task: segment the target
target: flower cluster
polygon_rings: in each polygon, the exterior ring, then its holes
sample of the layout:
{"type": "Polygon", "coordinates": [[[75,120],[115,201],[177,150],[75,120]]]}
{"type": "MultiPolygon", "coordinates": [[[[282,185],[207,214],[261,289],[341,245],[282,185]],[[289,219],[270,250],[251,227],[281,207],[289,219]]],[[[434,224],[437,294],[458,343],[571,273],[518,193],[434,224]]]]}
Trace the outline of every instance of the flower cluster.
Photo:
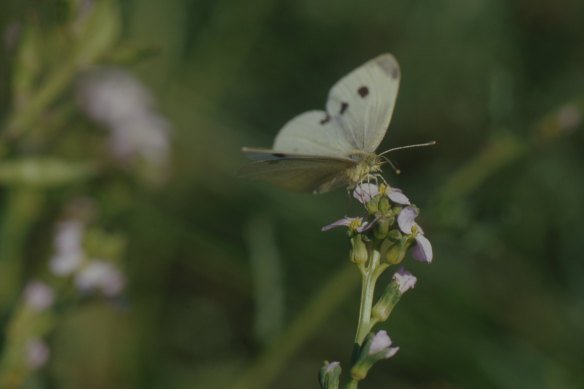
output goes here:
{"type": "Polygon", "coordinates": [[[84,292],[98,291],[109,297],[113,297],[119,294],[123,289],[125,282],[123,275],[111,262],[95,258],[90,258],[83,247],[83,242],[85,226],[80,220],[75,219],[71,219],[59,223],[57,227],[57,233],[54,240],[55,254],[51,259],[49,263],[49,267],[54,274],[58,276],[73,276],[75,285],[79,291],[84,292]]]}
{"type": "MultiPolygon", "coordinates": [[[[57,313],[71,301],[76,301],[79,293],[84,295],[95,293],[111,298],[118,296],[124,288],[125,278],[114,262],[123,247],[120,240],[116,236],[104,233],[96,228],[90,228],[88,221],[93,213],[92,203],[83,197],[72,202],[65,210],[68,217],[57,225],[54,241],[54,253],[49,262],[48,267],[53,276],[45,279],[31,279],[23,289],[19,307],[15,312],[6,330],[5,355],[18,356],[14,361],[9,358],[0,358],[0,371],[12,371],[20,379],[30,372],[42,368],[50,360],[51,350],[46,340],[55,326],[57,313]],[[73,286],[74,300],[69,300],[68,288],[62,288],[65,284],[73,286]],[[96,258],[110,258],[108,261],[96,258]]],[[[2,379],[0,375],[0,386],[4,388],[2,379]]]]}
{"type": "Polygon", "coordinates": [[[170,124],[155,108],[154,99],[150,91],[130,73],[119,68],[103,67],[92,70],[82,77],[78,85],[77,92],[80,105],[90,118],[105,125],[110,129],[109,140],[111,149],[115,157],[122,162],[130,162],[138,158],[144,160],[150,168],[161,169],[166,165],[170,151],[170,124]]]}
{"type": "MultiPolygon", "coordinates": [[[[415,220],[419,214],[418,209],[401,190],[385,184],[376,185],[369,183],[363,183],[354,188],[353,195],[365,208],[365,214],[355,217],[345,217],[321,229],[326,231],[336,227],[344,226],[348,228],[348,237],[351,245],[350,260],[357,265],[362,277],[362,288],[359,320],[355,342],[358,347],[355,351],[355,357],[352,363],[347,388],[356,388],[358,382],[365,378],[373,364],[381,360],[393,357],[400,347],[392,347],[392,342],[386,331],[382,330],[376,332],[372,332],[374,325],[386,321],[404,293],[415,286],[418,279],[402,267],[394,273],[391,281],[373,304],[375,294],[375,285],[381,274],[389,267],[402,262],[411,247],[412,258],[422,262],[431,263],[433,258],[432,246],[415,220]]],[[[322,389],[338,389],[341,370],[338,362],[325,363],[320,373],[320,381],[322,389]]]]}
{"type": "MultiPolygon", "coordinates": [[[[415,243],[412,253],[413,258],[422,262],[432,263],[433,255],[432,247],[429,240],[425,237],[422,228],[414,221],[420,212],[400,190],[384,184],[376,185],[369,183],[362,183],[354,189],[353,196],[367,209],[367,214],[356,217],[345,217],[333,223],[322,228],[323,232],[335,227],[345,226],[349,227],[349,237],[359,236],[359,238],[351,240],[354,253],[356,246],[361,252],[360,242],[372,242],[376,240],[382,242],[382,250],[387,262],[391,264],[396,264],[402,261],[408,248],[415,243]]],[[[363,256],[370,257],[368,252],[356,259],[363,261],[363,256]]]]}

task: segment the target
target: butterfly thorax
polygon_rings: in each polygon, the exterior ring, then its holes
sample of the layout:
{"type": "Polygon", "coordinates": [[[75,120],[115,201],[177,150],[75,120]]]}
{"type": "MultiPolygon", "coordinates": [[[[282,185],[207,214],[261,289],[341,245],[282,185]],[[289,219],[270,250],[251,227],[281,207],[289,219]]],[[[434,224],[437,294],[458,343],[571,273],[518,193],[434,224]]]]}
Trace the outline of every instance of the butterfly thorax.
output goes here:
{"type": "Polygon", "coordinates": [[[359,161],[355,166],[347,170],[347,176],[354,186],[374,176],[374,173],[381,172],[382,159],[377,155],[373,153],[365,153],[361,151],[357,151],[351,155],[351,159],[359,161]]]}

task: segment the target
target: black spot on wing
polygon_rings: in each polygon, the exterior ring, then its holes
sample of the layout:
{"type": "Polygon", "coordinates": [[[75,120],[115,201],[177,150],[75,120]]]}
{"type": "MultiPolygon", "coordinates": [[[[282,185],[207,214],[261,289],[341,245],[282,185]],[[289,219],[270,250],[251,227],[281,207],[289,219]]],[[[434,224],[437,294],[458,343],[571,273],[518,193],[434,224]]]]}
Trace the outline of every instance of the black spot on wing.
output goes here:
{"type": "Polygon", "coordinates": [[[399,66],[397,62],[393,56],[388,54],[376,58],[376,63],[380,66],[381,70],[394,80],[398,79],[400,75],[400,71],[399,66]]]}
{"type": "Polygon", "coordinates": [[[358,90],[358,94],[363,98],[365,98],[369,93],[369,89],[365,86],[361,86],[358,90]]]}
{"type": "Polygon", "coordinates": [[[341,106],[339,113],[340,114],[342,115],[348,108],[349,106],[349,104],[345,102],[343,102],[342,101],[341,106]]]}
{"type": "Polygon", "coordinates": [[[393,67],[393,69],[391,71],[391,75],[393,79],[398,79],[399,75],[400,75],[400,71],[398,67],[393,67]]]}
{"type": "Polygon", "coordinates": [[[323,125],[329,122],[330,120],[330,116],[327,112],[326,115],[320,122],[321,125],[323,125]]]}

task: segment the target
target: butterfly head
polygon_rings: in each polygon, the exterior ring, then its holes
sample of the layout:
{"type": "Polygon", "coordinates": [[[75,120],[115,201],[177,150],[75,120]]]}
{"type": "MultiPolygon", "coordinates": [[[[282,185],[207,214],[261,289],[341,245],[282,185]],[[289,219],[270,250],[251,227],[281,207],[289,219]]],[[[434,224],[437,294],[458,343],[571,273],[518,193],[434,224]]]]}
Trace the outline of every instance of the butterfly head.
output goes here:
{"type": "Polygon", "coordinates": [[[364,181],[381,172],[381,167],[384,163],[383,158],[373,153],[357,152],[350,157],[358,161],[358,162],[355,166],[347,171],[347,174],[350,182],[355,186],[364,181]]]}

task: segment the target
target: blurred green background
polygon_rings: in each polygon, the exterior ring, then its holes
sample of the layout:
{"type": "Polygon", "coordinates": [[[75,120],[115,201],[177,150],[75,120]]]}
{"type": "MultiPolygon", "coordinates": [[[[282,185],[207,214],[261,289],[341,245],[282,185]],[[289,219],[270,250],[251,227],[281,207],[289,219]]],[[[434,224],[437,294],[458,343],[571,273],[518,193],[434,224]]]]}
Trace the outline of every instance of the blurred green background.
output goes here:
{"type": "MultiPolygon", "coordinates": [[[[360,388],[584,388],[584,229],[582,225],[584,192],[584,1],[425,0],[415,1],[279,0],[132,0],[119,2],[120,27],[115,47],[143,48],[145,54],[126,59],[123,50],[101,52],[92,63],[121,65],[135,74],[153,92],[159,110],[173,126],[171,160],[164,184],[154,185],[137,179],[134,171],[109,168],[86,180],[47,188],[24,189],[31,203],[15,204],[23,189],[8,182],[0,183],[1,244],[11,241],[19,263],[3,276],[10,285],[2,302],[0,324],[5,329],[26,281],[47,272],[54,222],[68,200],[79,195],[92,196],[101,210],[100,225],[127,242],[121,264],[128,281],[121,306],[100,299],[87,299],[70,309],[56,310],[56,326],[47,339],[52,351],[48,365],[25,382],[29,388],[317,388],[317,372],[325,358],[348,365],[357,320],[359,296],[358,271],[349,267],[347,242],[343,231],[320,232],[321,227],[345,215],[348,196],[342,190],[319,196],[291,194],[261,183],[241,182],[233,173],[247,162],[239,150],[243,146],[268,147],[285,121],[305,110],[323,108],[328,90],[341,76],[382,52],[393,52],[402,67],[402,82],[392,122],[381,148],[437,140],[433,148],[396,152],[392,156],[403,172],[399,177],[386,170],[387,181],[400,188],[421,208],[420,222],[436,253],[431,266],[406,259],[404,265],[420,279],[383,326],[401,349],[397,356],[376,366],[360,388]]],[[[65,83],[53,101],[69,103],[65,118],[40,147],[33,139],[2,137],[1,159],[32,155],[98,158],[99,152],[89,152],[101,130],[79,111],[69,84],[65,83]]],[[[66,22],[68,2],[4,0],[0,6],[0,25],[5,42],[0,59],[0,116],[5,127],[16,107],[11,89],[16,64],[5,32],[35,24],[47,32],[66,22]]],[[[40,112],[48,116],[57,105],[50,103],[40,112]]],[[[76,64],[69,72],[81,72],[85,64],[76,64]]]]}

